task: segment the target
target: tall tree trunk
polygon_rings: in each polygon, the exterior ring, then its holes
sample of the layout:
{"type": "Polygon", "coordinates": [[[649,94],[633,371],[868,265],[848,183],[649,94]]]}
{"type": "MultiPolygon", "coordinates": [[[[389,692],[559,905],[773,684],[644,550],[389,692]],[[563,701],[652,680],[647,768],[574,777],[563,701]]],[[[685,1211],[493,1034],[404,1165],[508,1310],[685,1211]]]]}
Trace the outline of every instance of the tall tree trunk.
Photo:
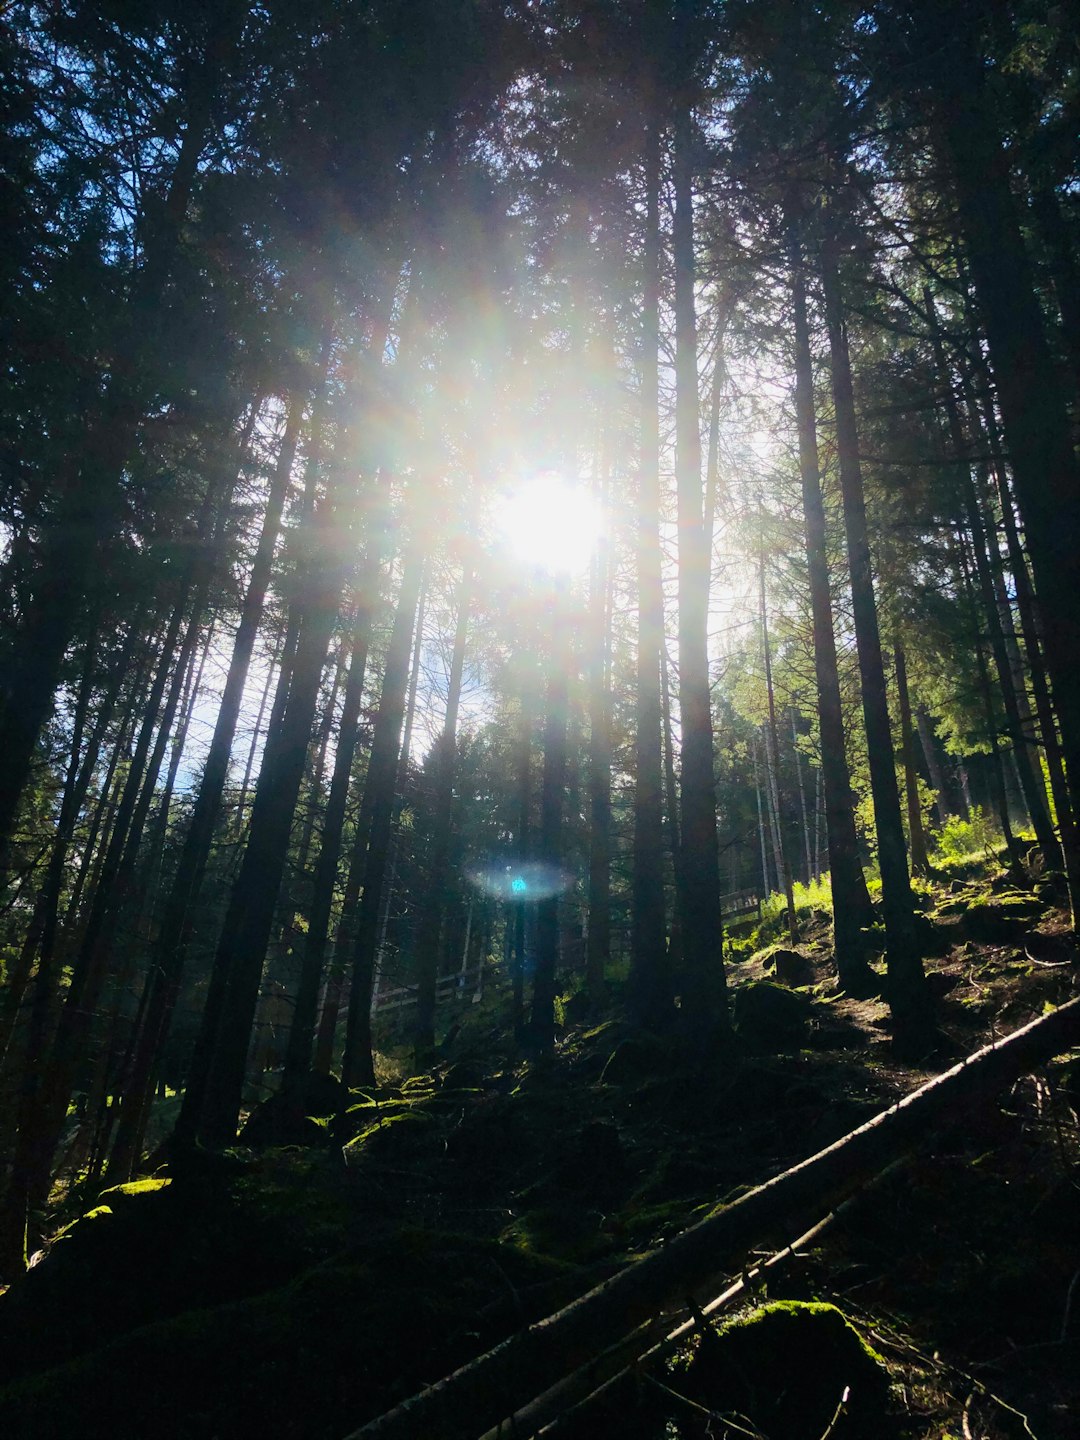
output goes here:
{"type": "MultiPolygon", "coordinates": [[[[1080,467],[1074,454],[1065,388],[1046,341],[1043,319],[1011,189],[1007,158],[988,96],[984,71],[976,52],[972,13],[950,10],[944,32],[938,7],[921,0],[913,8],[921,40],[925,40],[937,133],[952,166],[961,228],[964,236],[998,390],[1003,425],[1026,532],[1042,617],[1046,659],[1060,723],[1067,775],[1075,813],[1080,779],[1080,580],[1080,467]]],[[[1078,897],[1072,897],[1075,921],[1078,897]]]]}
{"type": "Polygon", "coordinates": [[[369,760],[366,788],[370,795],[370,824],[361,895],[351,956],[351,982],[342,1077],[346,1087],[375,1083],[371,1041],[370,1014],[381,905],[393,822],[411,649],[425,562],[414,540],[406,552],[397,606],[385,663],[382,690],[369,760]]]}
{"type": "Polygon", "coordinates": [[[632,1011],[640,1024],[658,1024],[670,1013],[671,997],[666,951],[663,820],[661,652],[664,644],[664,611],[660,538],[659,411],[658,347],[659,343],[660,236],[659,231],[660,133],[655,117],[651,117],[646,133],[646,226],[644,256],[641,383],[639,402],[640,449],[636,527],[636,557],[638,604],[635,731],[635,772],[632,884],[630,985],[632,1011]]]}
{"type": "Polygon", "coordinates": [[[607,545],[601,544],[594,560],[587,665],[589,720],[589,803],[588,922],[586,942],[586,985],[588,996],[595,1005],[601,1000],[610,959],[611,927],[612,806],[611,793],[612,756],[609,667],[610,622],[610,578],[607,545]]]}
{"type": "Polygon", "coordinates": [[[982,434],[991,456],[990,467],[997,491],[1021,630],[1061,841],[1069,894],[1080,895],[1080,830],[1066,779],[1063,756],[1049,690],[1040,632],[1038,607],[1032,589],[1027,560],[1020,539],[1003,456],[1001,452],[992,396],[987,392],[978,408],[965,378],[965,399],[976,433],[982,421],[982,434]]]}
{"type": "Polygon", "coordinates": [[[459,588],[457,621],[448,683],[447,702],[443,728],[432,755],[434,797],[429,869],[424,903],[419,922],[416,946],[418,993],[415,1045],[415,1063],[420,1070],[428,1063],[435,1044],[435,1018],[439,957],[453,826],[453,799],[457,757],[457,727],[463,678],[473,580],[472,572],[465,570],[459,588]]]}
{"type": "Polygon", "coordinates": [[[958,499],[970,533],[977,585],[1009,733],[1012,739],[1022,794],[1047,866],[1062,865],[1062,855],[1046,806],[1044,785],[1035,773],[1020,710],[994,586],[982,513],[969,464],[965,459],[967,447],[960,414],[947,365],[933,301],[929,291],[924,289],[924,302],[931,321],[936,363],[939,373],[956,466],[956,477],[960,492],[958,499]]]}
{"type": "Polygon", "coordinates": [[[915,925],[896,776],[867,525],[856,416],[843,305],[833,243],[828,239],[822,249],[822,275],[831,358],[840,478],[869,765],[881,879],[887,955],[887,998],[898,1033],[920,1031],[926,1022],[927,996],[915,925]]]}
{"type": "Polygon", "coordinates": [[[793,237],[792,246],[796,410],[821,754],[821,775],[832,898],[834,949],[839,981],[844,988],[860,993],[875,983],[862,951],[859,929],[871,922],[873,913],[859,856],[850,773],[848,768],[828,566],[826,520],[821,486],[804,268],[798,239],[793,237]]]}
{"type": "Polygon", "coordinates": [[[796,771],[796,782],[799,801],[801,825],[803,841],[806,883],[808,887],[813,883],[814,876],[809,825],[801,757],[798,746],[798,731],[795,708],[791,707],[790,714],[792,734],[793,753],[796,771]]]}
{"type": "MultiPolygon", "coordinates": [[[[543,765],[541,784],[539,849],[546,871],[545,886],[556,886],[563,862],[563,810],[567,768],[567,736],[570,659],[567,581],[553,581],[548,603],[550,646],[546,687],[543,765]]],[[[552,1051],[554,1044],[554,1009],[559,943],[560,896],[557,889],[541,897],[537,903],[535,969],[529,1029],[530,1042],[541,1055],[552,1051]]]]}
{"type": "MultiPolygon", "coordinates": [[[[198,898],[223,797],[240,710],[258,630],[263,614],[286,497],[289,489],[307,395],[297,391],[290,399],[286,420],[218,712],[191,819],[163,911],[160,935],[150,974],[148,994],[110,1161],[110,1176],[128,1177],[137,1158],[153,1077],[153,1067],[164,1045],[179,991],[198,898]]],[[[274,667],[271,663],[260,709],[260,721],[274,667]]]]}
{"type": "Polygon", "coordinates": [[[960,586],[973,619],[975,659],[987,739],[991,754],[990,789],[1012,867],[1019,867],[1019,851],[1011,825],[1007,796],[1004,765],[1001,751],[998,720],[995,712],[993,692],[981,635],[976,618],[978,614],[971,574],[972,567],[967,558],[967,544],[962,529],[957,526],[955,563],[960,579],[960,586]]]}
{"type": "MultiPolygon", "coordinates": [[[[47,1200],[52,1162],[63,1125],[77,1068],[82,1063],[107,968],[106,937],[126,896],[144,826],[179,696],[188,655],[175,658],[197,565],[194,557],[185,569],[144,711],[138,739],[124,784],[49,1055],[26,1068],[41,1073],[25,1086],[20,1105],[19,1133],[14,1162],[0,1213],[0,1252],[6,1264],[22,1250],[27,1230],[33,1231],[33,1217],[47,1200]],[[165,713],[159,717],[170,675],[175,680],[165,713]]],[[[208,487],[199,524],[204,547],[217,486],[212,482],[208,487]]],[[[197,621],[193,617],[188,632],[192,644],[197,621]]]]}
{"type": "Polygon", "coordinates": [[[926,711],[920,705],[916,711],[916,724],[926,763],[935,792],[935,807],[939,823],[944,825],[949,814],[948,805],[949,787],[946,786],[945,777],[942,770],[934,731],[926,711]]]}
{"type": "Polygon", "coordinates": [[[242,1097],[249,1040],[302,777],[330,640],[337,620],[350,557],[344,502],[347,480],[335,464],[324,502],[317,508],[303,543],[304,572],[298,602],[303,613],[280,729],[269,734],[253,803],[250,834],[237,880],[233,887],[215,957],[215,969],[227,975],[218,1013],[212,1011],[209,994],[202,1024],[206,1037],[203,1053],[209,1056],[204,1085],[197,1085],[194,1073],[187,1089],[193,1106],[178,1139],[194,1132],[210,1146],[228,1145],[234,1137],[242,1097]]]}
{"type": "MultiPolygon", "coordinates": [[[[532,767],[533,708],[531,691],[524,685],[521,696],[521,710],[516,771],[517,817],[515,844],[519,867],[524,869],[531,856],[532,767]]],[[[530,909],[524,884],[514,905],[514,937],[513,942],[512,1011],[515,1038],[520,1044],[526,1037],[525,1010],[525,984],[527,925],[530,909]]]]}
{"type": "Polygon", "coordinates": [[[784,890],[788,935],[792,944],[798,944],[800,938],[795,906],[791,865],[782,833],[779,797],[779,742],[768,625],[764,547],[763,538],[759,560],[759,594],[765,681],[767,701],[766,744],[766,760],[775,815],[774,840],[778,867],[784,890]]]}
{"type": "Polygon", "coordinates": [[[757,809],[760,856],[763,886],[763,898],[767,897],[771,891],[766,834],[766,818],[763,800],[758,757],[758,746],[756,736],[752,742],[752,754],[754,781],[757,809]]]}
{"type": "Polygon", "coordinates": [[[711,578],[711,552],[703,521],[697,345],[692,169],[693,132],[688,103],[678,103],[675,120],[673,248],[675,283],[676,474],[678,507],[680,728],[681,732],[681,905],[683,961],[682,1006],[687,1025],[704,1033],[712,1027],[727,1029],[728,1015],[723,957],[711,701],[708,660],[708,613],[711,578]]]}
{"type": "Polygon", "coordinates": [[[906,655],[898,635],[894,642],[894,657],[901,728],[901,741],[912,874],[925,878],[931,873],[919,796],[912,714],[907,678],[906,655]]]}

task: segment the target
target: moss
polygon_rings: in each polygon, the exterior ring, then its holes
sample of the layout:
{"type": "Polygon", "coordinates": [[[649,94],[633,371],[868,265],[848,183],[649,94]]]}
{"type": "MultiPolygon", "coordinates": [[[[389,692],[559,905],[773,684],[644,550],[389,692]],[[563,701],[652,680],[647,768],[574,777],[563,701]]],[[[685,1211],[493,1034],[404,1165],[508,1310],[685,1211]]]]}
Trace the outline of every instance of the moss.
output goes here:
{"type": "Polygon", "coordinates": [[[102,1192],[102,1197],[109,1195],[123,1195],[127,1196],[144,1195],[155,1193],[165,1189],[173,1183],[170,1177],[154,1176],[140,1179],[109,1188],[102,1192]]]}
{"type": "Polygon", "coordinates": [[[703,1405],[720,1413],[746,1415],[762,1433],[790,1440],[819,1440],[837,1415],[831,1436],[853,1440],[887,1434],[888,1381],[882,1358],[865,1342],[838,1307],[827,1303],[786,1300],[772,1302],[698,1338],[679,1388],[703,1405]],[[848,1398],[836,1416],[844,1393],[848,1398]]]}
{"type": "Polygon", "coordinates": [[[806,1033],[812,1002],[806,997],[770,982],[763,981],[750,983],[736,988],[733,1005],[733,1021],[736,1031],[743,1039],[760,1048],[770,1050],[798,1049],[806,1033]]]}

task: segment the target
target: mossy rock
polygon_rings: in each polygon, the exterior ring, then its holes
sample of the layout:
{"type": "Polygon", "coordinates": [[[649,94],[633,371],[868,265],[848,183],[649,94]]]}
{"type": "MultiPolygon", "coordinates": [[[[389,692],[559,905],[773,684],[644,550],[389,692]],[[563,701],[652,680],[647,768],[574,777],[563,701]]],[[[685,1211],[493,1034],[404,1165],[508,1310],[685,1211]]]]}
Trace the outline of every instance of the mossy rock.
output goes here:
{"type": "Polygon", "coordinates": [[[1020,931],[1028,926],[1032,920],[1043,916],[1046,908],[1036,896],[1007,893],[990,898],[974,900],[968,907],[963,917],[962,924],[965,936],[984,943],[1007,942],[1014,940],[1020,931]]]}
{"type": "Polygon", "coordinates": [[[658,1038],[643,1033],[623,1039],[608,1058],[600,1077],[601,1083],[622,1086],[635,1084],[644,1078],[655,1075],[667,1068],[669,1058],[667,1049],[658,1038]]]}
{"type": "Polygon", "coordinates": [[[447,1232],[414,1229],[395,1232],[394,1242],[340,1255],[266,1294],[191,1311],[140,1328],[75,1361],[0,1389],[0,1434],[44,1440],[65,1440],[69,1437],[153,1436],[155,1440],[246,1440],[252,1436],[273,1436],[277,1440],[335,1440],[502,1338],[570,1298],[564,1268],[522,1250],[447,1232]]]}
{"type": "Polygon", "coordinates": [[[317,1097],[314,1108],[309,1105],[303,1092],[293,1098],[280,1093],[272,1096],[251,1112],[239,1135],[240,1144],[257,1148],[288,1145],[299,1146],[316,1146],[328,1144],[330,1137],[328,1127],[318,1122],[335,1113],[337,1099],[326,1108],[325,1097],[317,1097]]]}
{"type": "Polygon", "coordinates": [[[861,1440],[868,1435],[887,1435],[888,1378],[881,1358],[865,1343],[840,1309],[830,1304],[795,1301],[773,1302],[698,1340],[687,1376],[678,1376],[680,1390],[715,1412],[748,1417],[762,1434],[793,1440],[817,1440],[828,1431],[833,1440],[861,1440]]]}
{"type": "Polygon", "coordinates": [[[310,1162],[269,1158],[260,1167],[177,1176],[171,1184],[160,1175],[103,1191],[86,1213],[63,1230],[41,1260],[0,1299],[0,1382],[71,1359],[147,1322],[197,1306],[212,1305],[278,1286],[340,1242],[332,1238],[340,1229],[339,1200],[333,1187],[317,1189],[310,1184],[310,1162]]]}
{"type": "Polygon", "coordinates": [[[775,945],[759,953],[753,958],[761,963],[763,969],[772,971],[778,984],[793,988],[812,983],[814,978],[814,972],[812,964],[808,958],[798,950],[781,945],[775,945]]]}
{"type": "Polygon", "coordinates": [[[419,1105],[405,1105],[392,1110],[383,1109],[379,1117],[345,1145],[342,1152],[347,1165],[354,1165],[364,1158],[371,1158],[383,1161],[413,1158],[430,1148],[435,1142],[438,1129],[434,1115],[419,1105]]]}
{"type": "Polygon", "coordinates": [[[482,1070],[479,1066],[463,1061],[459,1061],[449,1067],[442,1080],[442,1087],[444,1091],[463,1091],[478,1090],[482,1088],[484,1083],[484,1075],[482,1070]]]}
{"type": "Polygon", "coordinates": [[[808,998],[769,981],[745,983],[734,991],[733,1024],[738,1034],[749,1043],[760,1048],[782,1050],[799,1048],[807,1033],[812,1006],[808,998]]]}

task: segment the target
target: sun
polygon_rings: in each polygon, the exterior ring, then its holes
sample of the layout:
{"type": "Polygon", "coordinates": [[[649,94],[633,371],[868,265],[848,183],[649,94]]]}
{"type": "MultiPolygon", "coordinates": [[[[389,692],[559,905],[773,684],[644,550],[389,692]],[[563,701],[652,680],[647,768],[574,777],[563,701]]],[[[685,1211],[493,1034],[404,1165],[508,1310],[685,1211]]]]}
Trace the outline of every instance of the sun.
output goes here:
{"type": "Polygon", "coordinates": [[[600,537],[602,525],[601,509],[593,496],[580,485],[552,473],[545,473],[522,481],[498,500],[494,517],[497,531],[514,557],[526,565],[552,573],[567,575],[584,572],[600,537]]]}

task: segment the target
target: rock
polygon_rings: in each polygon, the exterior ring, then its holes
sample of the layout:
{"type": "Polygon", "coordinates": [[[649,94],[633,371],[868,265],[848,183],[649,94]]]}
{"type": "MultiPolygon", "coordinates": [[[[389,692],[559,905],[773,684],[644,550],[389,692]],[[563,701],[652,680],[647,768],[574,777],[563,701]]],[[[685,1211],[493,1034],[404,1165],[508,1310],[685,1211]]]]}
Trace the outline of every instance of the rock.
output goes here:
{"type": "Polygon", "coordinates": [[[239,1136],[240,1144],[256,1147],[279,1145],[317,1146],[328,1143],[330,1136],[327,1127],[316,1122],[336,1114],[345,1097],[344,1087],[335,1077],[309,1073],[295,1096],[288,1097],[280,1092],[268,1098],[251,1113],[239,1136]]]}
{"type": "Polygon", "coordinates": [[[578,1025],[586,1023],[591,1017],[594,1008],[593,1003],[586,992],[582,990],[574,993],[563,1002],[563,1012],[565,1023],[569,1025],[578,1025]]]}
{"type": "Polygon", "coordinates": [[[797,950],[781,946],[777,946],[763,953],[763,968],[772,970],[778,983],[790,987],[796,987],[812,983],[814,976],[813,966],[807,957],[797,950]]]}
{"type": "Polygon", "coordinates": [[[1014,892],[988,899],[975,901],[967,908],[962,921],[964,933],[970,938],[985,943],[1004,943],[1015,939],[1022,928],[1026,929],[1030,920],[1043,915],[1045,907],[1035,896],[1021,895],[1014,892]]]}
{"type": "Polygon", "coordinates": [[[809,999],[771,982],[751,982],[736,989],[733,1007],[733,1023],[738,1034],[750,1043],[765,1049],[798,1049],[806,1035],[812,1003],[809,999]]]}
{"type": "Polygon", "coordinates": [[[598,1186],[621,1179],[624,1169],[624,1155],[617,1126],[609,1122],[594,1120],[585,1124],[569,1141],[566,1154],[558,1167],[556,1178],[561,1187],[573,1190],[583,1189],[594,1195],[598,1186]]]}
{"type": "Polygon", "coordinates": [[[452,1064],[443,1077],[442,1084],[442,1090],[477,1090],[483,1088],[484,1078],[482,1070],[478,1066],[463,1061],[452,1064]]]}
{"type": "Polygon", "coordinates": [[[699,1404],[717,1412],[748,1417],[757,1432],[790,1440],[819,1440],[827,1432],[832,1440],[857,1440],[887,1432],[888,1376],[881,1358],[867,1346],[839,1308],[829,1304],[776,1301],[701,1338],[681,1389],[699,1404]]]}
{"type": "Polygon", "coordinates": [[[621,1041],[609,1057],[600,1076],[601,1083],[616,1085],[634,1084],[644,1077],[656,1074],[667,1065],[667,1051],[659,1039],[643,1034],[628,1037],[621,1041]]]}
{"type": "Polygon", "coordinates": [[[927,990],[933,999],[940,999],[947,995],[960,983],[961,977],[955,974],[949,974],[943,971],[930,971],[926,973],[925,982],[927,990]]]}

